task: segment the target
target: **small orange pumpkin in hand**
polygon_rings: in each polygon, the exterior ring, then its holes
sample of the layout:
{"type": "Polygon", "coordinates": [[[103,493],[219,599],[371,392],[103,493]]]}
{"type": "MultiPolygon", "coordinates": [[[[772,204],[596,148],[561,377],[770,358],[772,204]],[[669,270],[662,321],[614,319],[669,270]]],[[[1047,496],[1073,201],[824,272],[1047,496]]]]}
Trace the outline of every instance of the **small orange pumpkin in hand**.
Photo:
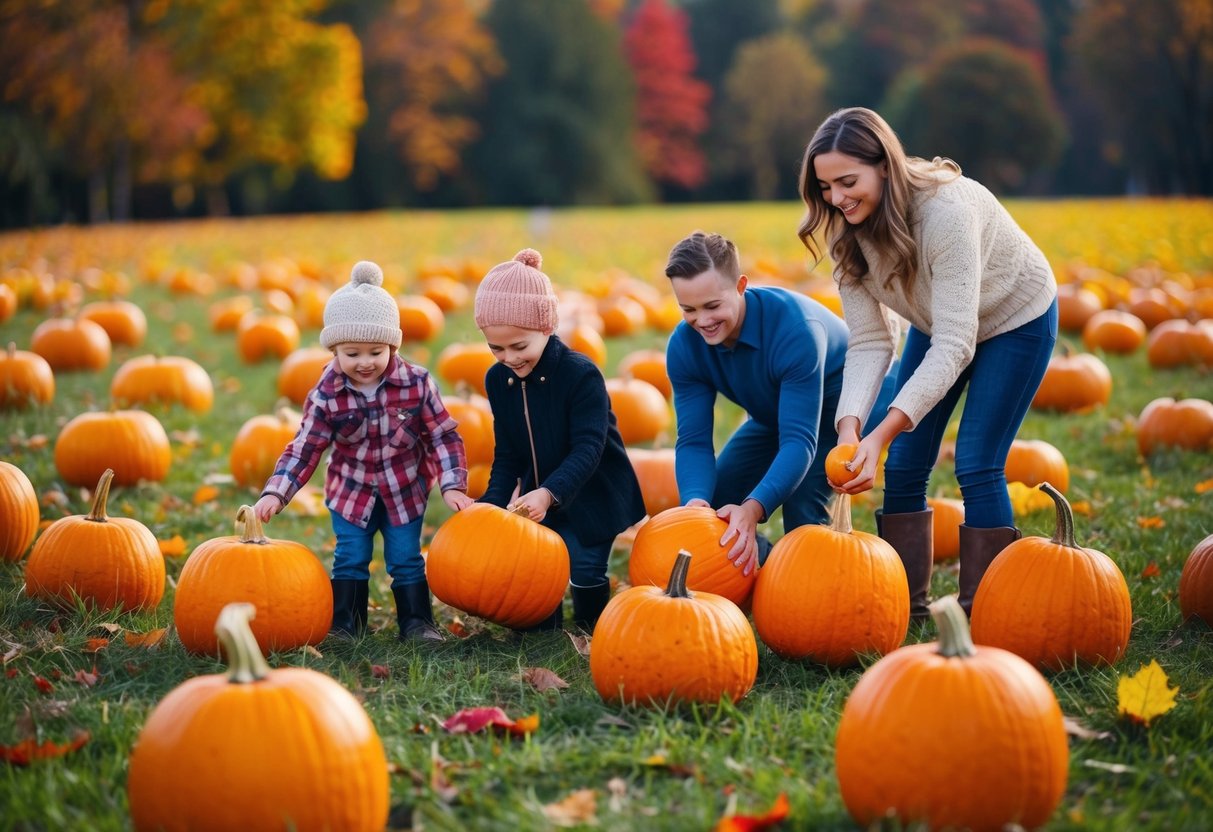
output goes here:
{"type": "Polygon", "coordinates": [[[825,470],[828,481],[836,485],[843,485],[855,478],[859,474],[859,470],[852,471],[846,467],[853,459],[858,449],[857,445],[848,443],[838,445],[828,452],[825,462],[825,470]]]}

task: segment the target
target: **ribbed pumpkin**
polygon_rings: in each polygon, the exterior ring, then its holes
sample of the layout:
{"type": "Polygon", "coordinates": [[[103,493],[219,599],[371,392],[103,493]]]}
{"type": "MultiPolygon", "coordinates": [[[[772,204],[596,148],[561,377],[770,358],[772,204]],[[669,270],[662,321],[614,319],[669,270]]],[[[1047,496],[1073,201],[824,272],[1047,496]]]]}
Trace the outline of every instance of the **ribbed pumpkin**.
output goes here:
{"type": "Polygon", "coordinates": [[[954,559],[959,556],[959,528],[964,522],[965,512],[963,500],[941,497],[927,498],[927,504],[933,511],[933,560],[937,562],[954,559]]]}
{"type": "Polygon", "coordinates": [[[963,610],[951,595],[930,605],[940,633],[938,642],[904,646],[880,659],[863,674],[844,705],[835,740],[835,761],[841,796],[851,815],[861,827],[876,826],[893,815],[904,828],[921,821],[932,829],[965,829],[994,832],[1014,823],[1031,830],[1047,822],[1064,793],[1068,774],[1068,748],[1062,712],[1047,681],[1025,661],[1002,649],[972,644],[963,610]]]}
{"type": "Polygon", "coordinates": [[[157,540],[148,528],[135,519],[107,517],[106,506],[114,474],[107,469],[97,483],[89,514],[61,518],[46,528],[33,547],[25,566],[26,594],[62,606],[74,605],[76,597],[98,609],[153,610],[164,596],[165,564],[157,540]]]}
{"type": "Polygon", "coordinates": [[[1213,366],[1213,322],[1202,322],[1194,324],[1182,319],[1164,321],[1152,330],[1147,341],[1147,360],[1153,368],[1170,368],[1186,365],[1213,366]]]}
{"type": "Polygon", "coordinates": [[[84,306],[76,316],[81,319],[90,320],[100,325],[106,332],[112,344],[136,347],[142,343],[147,334],[147,320],[143,311],[137,304],[123,300],[110,300],[90,303],[84,306]]]}
{"type": "Polygon", "coordinates": [[[299,346],[300,332],[298,325],[291,317],[284,315],[269,315],[252,312],[241,318],[237,328],[237,349],[242,360],[248,364],[256,363],[271,355],[283,360],[299,346]]]}
{"type": "Polygon", "coordinates": [[[174,621],[181,643],[190,652],[215,655],[218,647],[214,626],[222,608],[232,602],[249,602],[258,609],[252,630],[263,651],[286,650],[323,641],[332,621],[332,589],[327,573],[313,552],[298,542],[268,538],[251,506],[241,506],[236,515],[236,535],[209,539],[194,549],[183,566],[177,585],[174,606],[174,621]]]}
{"type": "Polygon", "coordinates": [[[727,558],[732,543],[721,547],[720,540],[728,527],[727,522],[717,516],[715,510],[704,506],[677,506],[654,515],[637,530],[629,560],[629,582],[635,586],[661,586],[666,583],[679,550],[687,550],[694,556],[686,584],[692,591],[703,591],[722,596],[742,607],[748,603],[757,579],[757,570],[747,576],[727,558]]]}
{"type": "Polygon", "coordinates": [[[569,348],[586,356],[600,368],[606,368],[607,348],[604,340],[599,331],[589,324],[582,323],[570,328],[566,341],[569,348]]]}
{"type": "Polygon", "coordinates": [[[449,384],[456,386],[462,383],[474,390],[482,396],[486,395],[485,384],[485,375],[496,360],[488,346],[483,341],[473,344],[451,343],[440,352],[435,365],[438,375],[449,384]]]}
{"type": "Polygon", "coordinates": [[[1069,488],[1069,473],[1068,464],[1060,450],[1044,440],[1026,440],[1014,439],[1009,450],[1005,466],[1005,477],[1008,482],[1021,482],[1029,486],[1035,486],[1048,481],[1064,494],[1069,488]]]}
{"type": "Polygon", "coordinates": [[[608,378],[605,383],[612,410],[616,416],[618,428],[625,445],[655,440],[671,423],[670,405],[659,390],[651,384],[640,379],[608,378]]]}
{"type": "Polygon", "coordinates": [[[883,655],[902,645],[909,624],[909,590],[905,570],[895,549],[881,537],[852,529],[850,495],[838,494],[832,507],[830,526],[806,525],[790,531],[776,543],[758,576],[753,599],[753,621],[759,637],[777,654],[788,660],[809,660],[837,668],[855,665],[860,654],[875,652],[883,655]]]}
{"type": "Polygon", "coordinates": [[[229,466],[235,482],[240,486],[260,488],[273,473],[277,461],[285,448],[294,438],[301,424],[301,414],[283,406],[273,415],[262,415],[251,417],[241,427],[232,443],[229,458],[229,466]]]}
{"type": "Polygon", "coordinates": [[[112,350],[109,337],[101,326],[93,321],[62,318],[53,318],[41,322],[31,335],[31,351],[42,356],[54,371],[97,371],[109,366],[112,350]]]}
{"type": "Polygon", "coordinates": [[[196,413],[206,413],[211,409],[214,398],[213,384],[207,371],[191,359],[179,356],[157,356],[148,354],[129,359],[118,368],[111,382],[110,393],[116,404],[122,407],[152,402],[156,402],[168,405],[179,404],[196,413]]]}
{"type": "Polygon", "coordinates": [[[6,350],[0,354],[0,408],[19,408],[31,403],[45,403],[53,400],[55,389],[54,373],[46,360],[36,353],[17,350],[14,342],[9,342],[6,350]]]}
{"type": "Polygon", "coordinates": [[[36,535],[40,519],[38,498],[31,482],[22,470],[8,462],[0,461],[0,561],[15,562],[21,559],[36,535]]]}
{"type": "Polygon", "coordinates": [[[55,444],[54,456],[56,468],[69,485],[88,486],[95,482],[107,468],[114,470],[114,484],[120,486],[136,485],[140,480],[161,481],[167,475],[171,462],[171,448],[167,434],[155,416],[139,410],[120,410],[105,412],[90,412],[77,415],[62,428],[55,444]]]}
{"type": "Polygon", "coordinates": [[[1078,661],[1085,664],[1114,664],[1127,649],[1132,619],[1128,586],[1118,566],[1104,553],[1079,546],[1075,541],[1072,510],[1062,494],[1046,482],[1039,487],[1055,501],[1057,517],[1053,538],[1025,537],[1010,544],[992,561],[975,594],[972,610],[972,636],[977,642],[1007,649],[1042,669],[1060,670],[1078,661]]]}
{"type": "Polygon", "coordinates": [[[1036,409],[1079,413],[1107,403],[1110,397],[1112,386],[1112,375],[1104,362],[1091,353],[1076,353],[1066,344],[1061,355],[1052,356],[1031,406],[1036,409]]]}
{"type": "Polygon", "coordinates": [[[294,350],[283,360],[279,368],[277,379],[277,387],[279,394],[285,397],[295,404],[303,406],[307,397],[334,358],[334,354],[329,350],[318,347],[307,347],[294,350]]]}
{"type": "Polygon", "coordinates": [[[1147,330],[1145,324],[1137,317],[1127,312],[1113,309],[1104,309],[1091,316],[1083,327],[1083,342],[1089,350],[1101,349],[1111,353],[1126,354],[1134,352],[1146,340],[1147,330]]]}
{"type": "Polygon", "coordinates": [[[1210,535],[1197,544],[1185,562],[1179,583],[1179,599],[1183,620],[1198,618],[1213,628],[1213,535],[1210,535]]]}
{"type": "Polygon", "coordinates": [[[658,389],[668,401],[672,396],[672,385],[668,376],[665,353],[659,350],[643,349],[628,354],[621,359],[617,368],[618,375],[624,378],[633,378],[648,382],[658,389]]]}
{"type": "Polygon", "coordinates": [[[660,706],[669,701],[714,704],[725,698],[735,702],[747,695],[756,678],[758,661],[757,644],[748,620],[738,607],[726,598],[704,591],[689,591],[686,584],[693,557],[684,549],[676,554],[665,590],[658,586],[633,586],[612,597],[595,626],[589,665],[594,686],[606,702],[660,706]]]}
{"type": "Polygon", "coordinates": [[[1063,284],[1058,286],[1059,328],[1067,331],[1081,332],[1089,318],[1104,307],[1099,296],[1078,284],[1063,284]]]}
{"type": "Polygon", "coordinates": [[[255,611],[251,604],[230,604],[222,610],[214,627],[229,665],[228,672],[191,678],[169,692],[154,708],[140,732],[130,757],[127,789],[134,828],[140,832],[156,830],[278,830],[371,832],[385,827],[389,808],[388,767],[381,740],[359,702],[341,685],[322,673],[299,667],[270,668],[260,653],[248,621],[255,611]]]}
{"type": "Polygon", "coordinates": [[[625,449],[637,477],[641,490],[647,514],[651,517],[680,504],[679,493],[675,471],[675,453],[673,448],[652,449],[632,448],[625,449]]]}
{"type": "Polygon", "coordinates": [[[1138,449],[1143,456],[1148,457],[1158,448],[1170,446],[1196,451],[1205,451],[1213,449],[1213,403],[1207,400],[1193,398],[1177,401],[1167,396],[1153,400],[1147,404],[1138,417],[1136,429],[1138,449]]]}
{"type": "Polygon", "coordinates": [[[445,318],[443,310],[434,300],[423,295],[401,295],[396,297],[403,340],[411,342],[429,341],[441,334],[445,325],[445,318]]]}
{"type": "Polygon", "coordinates": [[[647,319],[645,308],[639,301],[625,295],[614,295],[601,299],[598,304],[598,312],[603,322],[603,336],[608,337],[616,337],[633,335],[646,325],[647,319]]]}
{"type": "Polygon", "coordinates": [[[569,583],[569,556],[564,542],[556,532],[531,520],[487,503],[476,503],[450,516],[439,528],[429,546],[426,570],[430,588],[435,598],[455,608],[506,627],[522,629],[535,625],[551,614],[561,602],[569,583]]]}
{"type": "Polygon", "coordinates": [[[479,465],[491,465],[494,455],[495,443],[493,414],[487,398],[474,394],[465,397],[455,396],[444,396],[443,404],[458,424],[457,431],[464,443],[467,461],[469,468],[479,465]]]}

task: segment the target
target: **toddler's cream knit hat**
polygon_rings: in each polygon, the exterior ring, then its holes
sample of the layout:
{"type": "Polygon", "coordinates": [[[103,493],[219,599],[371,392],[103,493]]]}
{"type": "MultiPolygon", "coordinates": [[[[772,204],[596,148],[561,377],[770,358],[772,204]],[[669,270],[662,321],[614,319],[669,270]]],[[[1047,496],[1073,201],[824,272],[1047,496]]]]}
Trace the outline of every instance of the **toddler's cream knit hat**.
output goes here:
{"type": "Polygon", "coordinates": [[[493,267],[482,280],[477,290],[474,305],[474,319],[478,328],[497,325],[510,325],[551,335],[558,325],[557,299],[549,279],[539,268],[542,262],[541,255],[536,250],[528,248],[521,251],[511,260],[493,267]]]}
{"type": "Polygon", "coordinates": [[[398,305],[392,295],[382,288],[383,272],[377,264],[369,261],[360,261],[354,265],[349,283],[332,293],[325,306],[323,317],[324,327],[319,336],[323,347],[330,349],[339,344],[349,342],[384,343],[398,349],[402,340],[398,305]]]}

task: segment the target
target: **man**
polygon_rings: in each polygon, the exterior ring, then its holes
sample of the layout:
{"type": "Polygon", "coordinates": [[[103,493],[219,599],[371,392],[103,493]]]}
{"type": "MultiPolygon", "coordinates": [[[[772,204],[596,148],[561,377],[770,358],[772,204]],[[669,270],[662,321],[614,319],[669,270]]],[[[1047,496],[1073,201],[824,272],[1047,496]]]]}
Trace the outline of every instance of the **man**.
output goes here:
{"type": "MultiPolygon", "coordinates": [[[[823,470],[825,453],[836,444],[835,411],[841,389],[848,330],[844,322],[824,306],[802,294],[775,287],[748,287],[748,278],[741,273],[736,245],[719,235],[696,232],[673,247],[665,270],[684,317],[667,344],[667,371],[672,382],[677,423],[675,470],[682,503],[714,507],[728,525],[720,545],[733,544],[727,557],[748,575],[764,560],[771,543],[756,533],[756,526],[782,504],[785,532],[809,523],[825,523],[831,492],[823,470]],[[750,418],[739,427],[716,459],[713,441],[714,404],[718,393],[742,407],[750,418]]],[[[876,423],[892,397],[895,373],[888,376],[873,411],[876,423]]]]}

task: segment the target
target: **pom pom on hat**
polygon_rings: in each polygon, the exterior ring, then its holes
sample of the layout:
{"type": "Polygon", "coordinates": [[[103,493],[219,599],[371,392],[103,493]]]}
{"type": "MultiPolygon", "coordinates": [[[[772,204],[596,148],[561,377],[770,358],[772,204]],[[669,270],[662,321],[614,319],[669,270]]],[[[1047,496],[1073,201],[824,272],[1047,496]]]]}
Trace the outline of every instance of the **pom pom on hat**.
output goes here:
{"type": "Polygon", "coordinates": [[[474,305],[475,324],[482,329],[488,326],[507,325],[550,334],[558,325],[557,300],[549,279],[539,268],[543,260],[539,252],[529,247],[517,252],[512,260],[497,265],[488,272],[477,289],[474,305]]]}
{"type": "Polygon", "coordinates": [[[384,276],[381,268],[372,261],[359,261],[352,269],[350,282],[332,293],[326,303],[323,318],[325,325],[320,334],[320,343],[329,350],[342,343],[353,342],[388,344],[394,348],[400,347],[402,339],[397,301],[382,286],[384,276]]]}

